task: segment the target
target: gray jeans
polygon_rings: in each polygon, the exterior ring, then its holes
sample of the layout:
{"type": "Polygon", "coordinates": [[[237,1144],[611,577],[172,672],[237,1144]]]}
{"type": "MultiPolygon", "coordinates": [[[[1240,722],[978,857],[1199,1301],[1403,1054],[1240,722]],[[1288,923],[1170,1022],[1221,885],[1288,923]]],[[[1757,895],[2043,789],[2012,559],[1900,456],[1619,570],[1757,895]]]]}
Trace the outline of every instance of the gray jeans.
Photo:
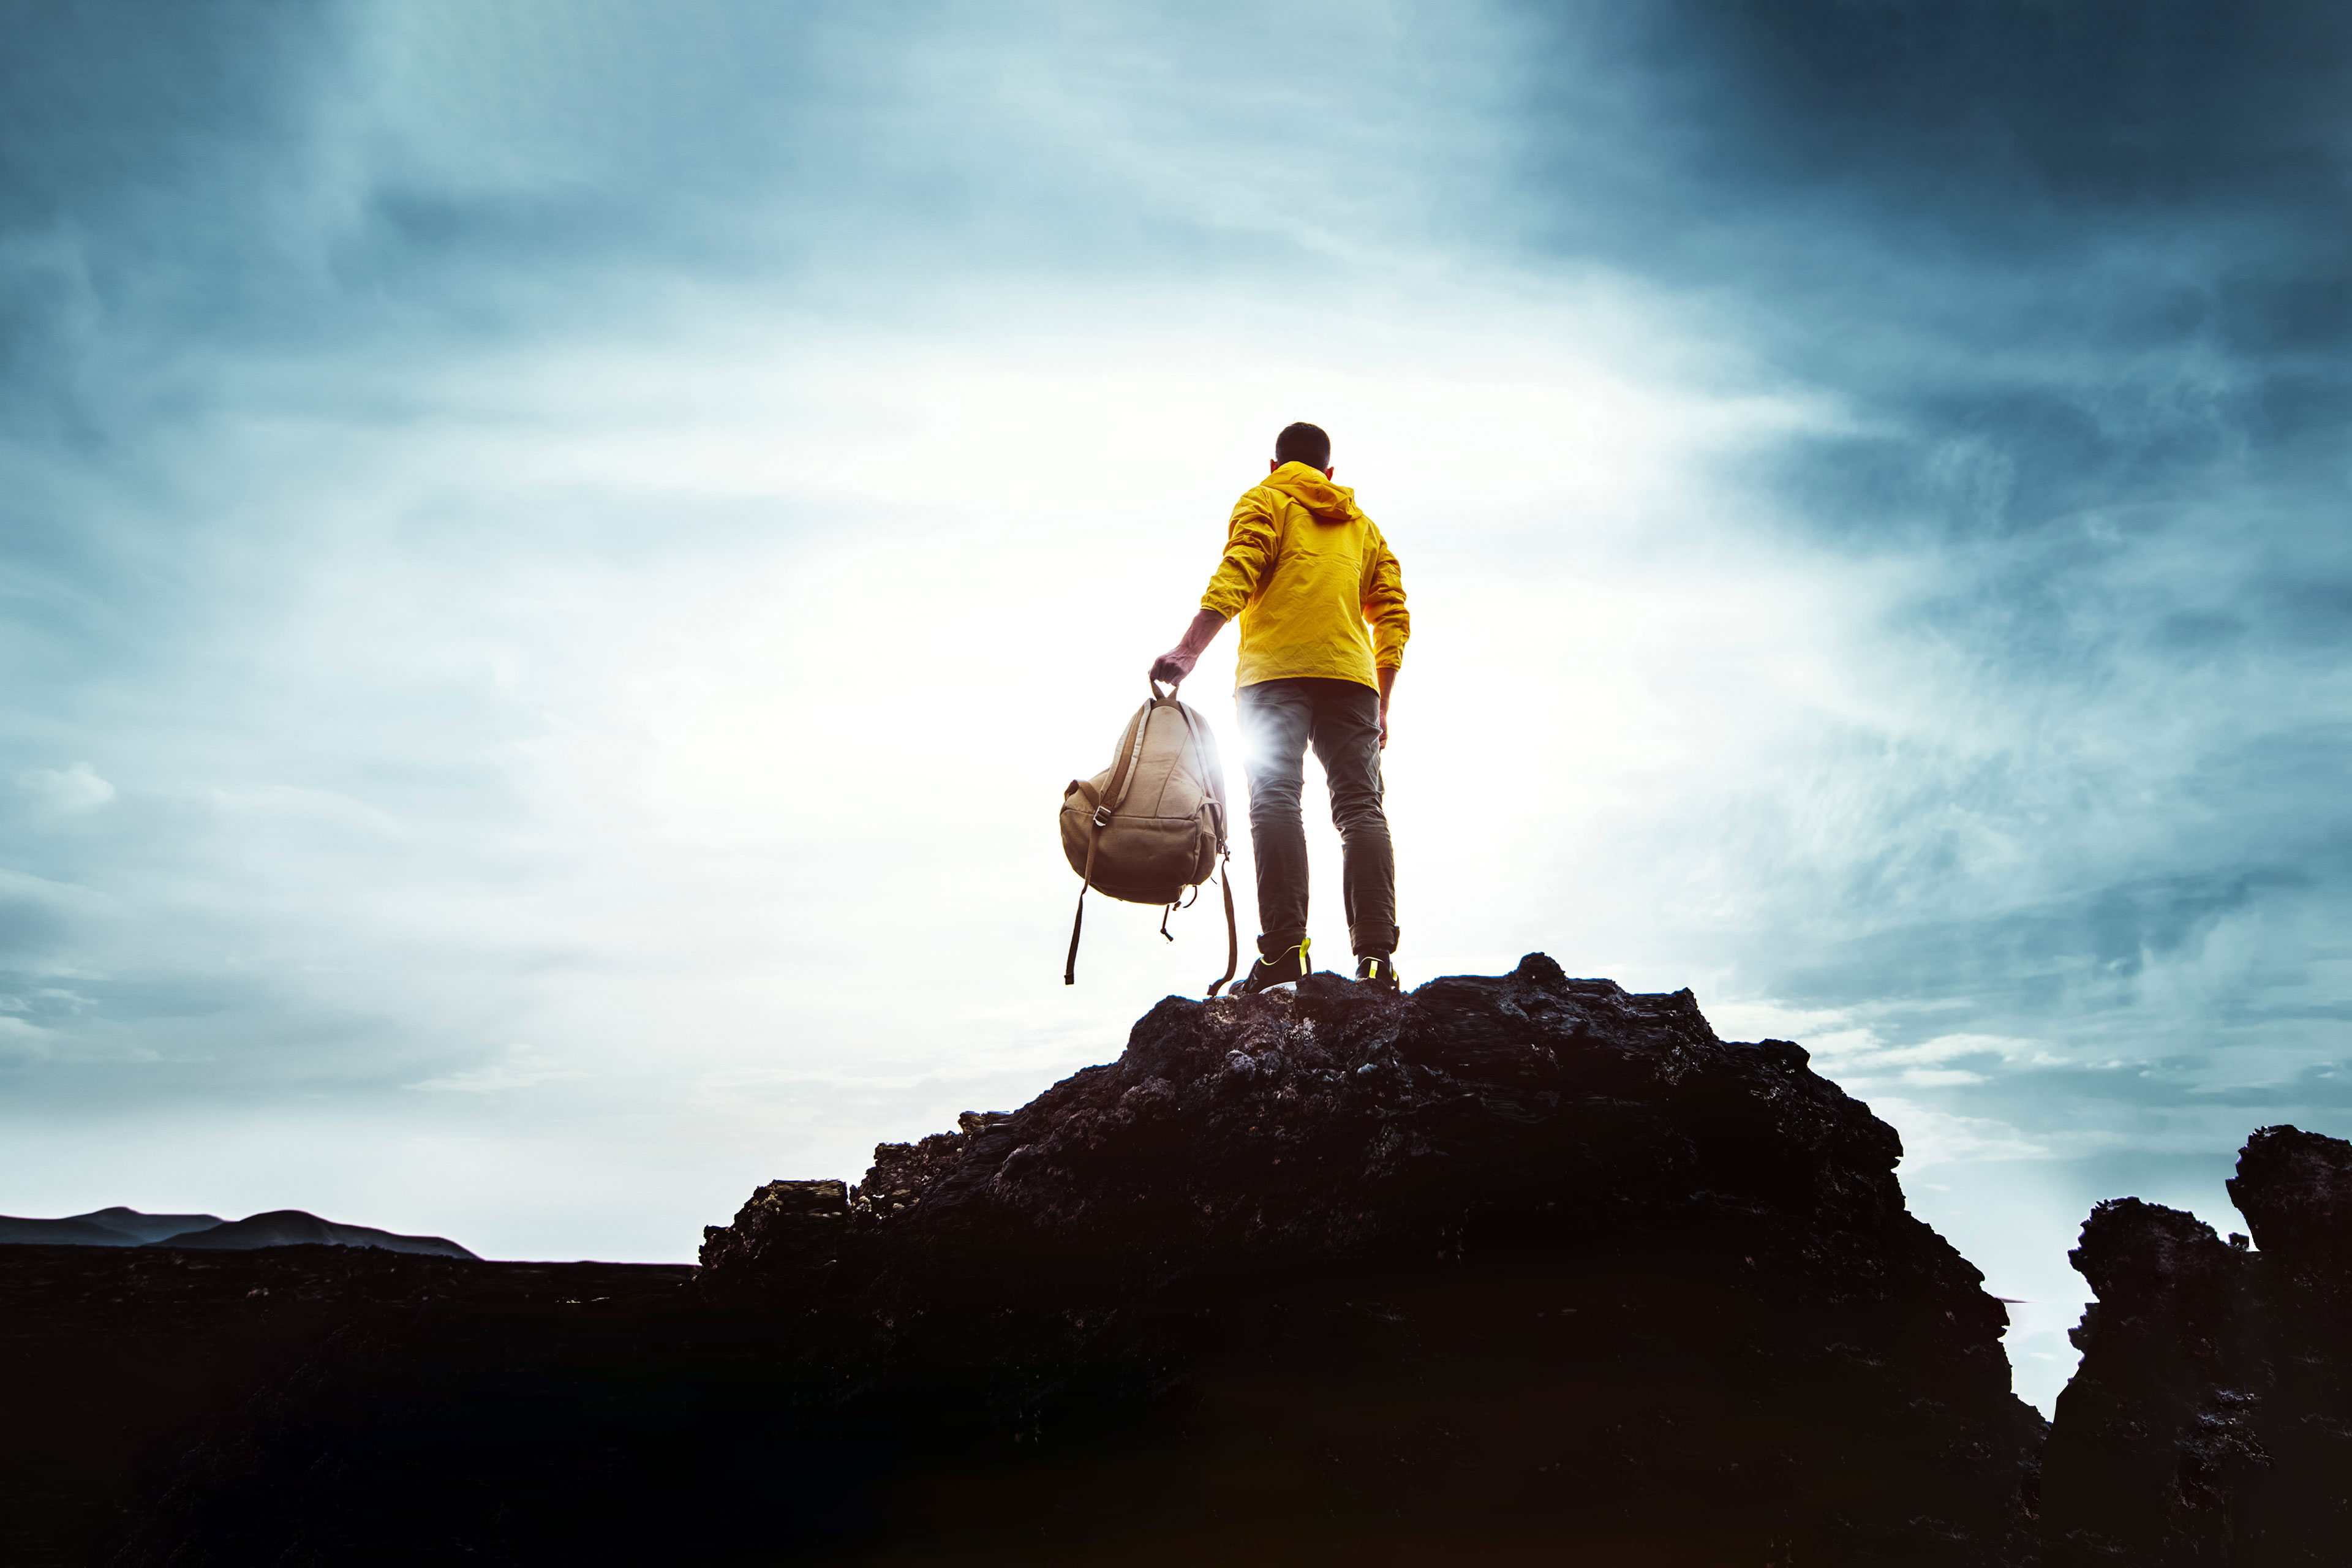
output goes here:
{"type": "Polygon", "coordinates": [[[1343,898],[1355,954],[1392,953],[1397,946],[1393,851],[1383,807],[1377,691],[1356,681],[1296,677],[1245,686],[1236,694],[1240,726],[1244,739],[1261,932],[1260,953],[1269,956],[1297,944],[1307,934],[1308,902],[1307,862],[1301,805],[1304,756],[1310,743],[1328,777],[1333,818],[1343,843],[1343,898]]]}

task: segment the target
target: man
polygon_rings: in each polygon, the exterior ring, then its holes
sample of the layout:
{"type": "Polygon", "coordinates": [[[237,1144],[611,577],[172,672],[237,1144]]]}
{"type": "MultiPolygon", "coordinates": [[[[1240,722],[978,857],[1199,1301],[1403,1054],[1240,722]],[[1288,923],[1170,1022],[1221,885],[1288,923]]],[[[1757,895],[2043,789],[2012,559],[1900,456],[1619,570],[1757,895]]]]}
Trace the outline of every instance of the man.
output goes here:
{"type": "Polygon", "coordinates": [[[1311,743],[1326,773],[1343,848],[1343,896],[1360,980],[1394,992],[1395,909],[1392,848],[1382,804],[1381,756],[1389,738],[1389,705],[1410,627],[1399,565],[1376,526],[1357,508],[1351,489],[1333,485],[1329,437],[1317,426],[1298,422],[1278,434],[1268,479],[1244,493],[1233,510],[1225,552],[1181,643],[1152,662],[1150,676],[1168,683],[1182,680],[1228,619],[1240,618],[1236,705],[1244,736],[1260,920],[1259,956],[1238,990],[1259,991],[1295,982],[1308,973],[1307,868],[1301,808],[1304,753],[1311,743]]]}

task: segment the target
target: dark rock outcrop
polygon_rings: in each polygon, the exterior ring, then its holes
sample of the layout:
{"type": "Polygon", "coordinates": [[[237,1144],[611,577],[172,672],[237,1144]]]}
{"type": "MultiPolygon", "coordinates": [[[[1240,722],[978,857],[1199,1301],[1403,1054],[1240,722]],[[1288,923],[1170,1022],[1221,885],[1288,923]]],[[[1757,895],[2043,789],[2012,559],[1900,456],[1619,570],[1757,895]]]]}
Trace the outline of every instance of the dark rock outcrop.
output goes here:
{"type": "Polygon", "coordinates": [[[2352,1144],[2281,1126],[2254,1133],[2227,1189],[2253,1234],[2223,1241],[2193,1215],[2127,1198],[2095,1207],[2071,1258],[2098,1297],[2073,1335],[2084,1361],[2059,1401],[2046,1458],[2049,1559],[2053,1564],[2336,1564],[2352,1558],[2352,1144]]]}
{"type": "Polygon", "coordinates": [[[2000,1308],[1954,1249],[1904,1209],[1894,1132],[1810,1068],[1797,1046],[1719,1042],[1688,994],[1635,996],[1530,955],[1510,976],[1436,980],[1402,1001],[1323,977],[1288,995],[1162,1003],[1137,1025],[1118,1061],[1076,1073],[1015,1113],[964,1116],[957,1131],[881,1149],[865,1181],[772,1183],[709,1238],[692,1300],[379,1322],[337,1339],[193,1455],[137,1530],[121,1563],[373,1562],[1546,1562],[1993,1564],[2031,1558],[2040,1419],[2010,1394],[2000,1308]]]}

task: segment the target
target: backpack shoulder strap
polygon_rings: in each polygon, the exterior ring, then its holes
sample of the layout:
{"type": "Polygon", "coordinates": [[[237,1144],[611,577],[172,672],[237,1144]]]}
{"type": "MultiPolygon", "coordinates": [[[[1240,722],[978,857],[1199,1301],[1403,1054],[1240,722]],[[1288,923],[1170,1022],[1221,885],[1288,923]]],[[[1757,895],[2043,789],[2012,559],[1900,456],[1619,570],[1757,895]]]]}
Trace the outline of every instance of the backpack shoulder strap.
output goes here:
{"type": "Polygon", "coordinates": [[[1136,777],[1150,716],[1161,700],[1155,695],[1138,711],[1122,735],[1118,755],[1093,819],[1096,828],[1105,827],[1124,800],[1136,777]]]}

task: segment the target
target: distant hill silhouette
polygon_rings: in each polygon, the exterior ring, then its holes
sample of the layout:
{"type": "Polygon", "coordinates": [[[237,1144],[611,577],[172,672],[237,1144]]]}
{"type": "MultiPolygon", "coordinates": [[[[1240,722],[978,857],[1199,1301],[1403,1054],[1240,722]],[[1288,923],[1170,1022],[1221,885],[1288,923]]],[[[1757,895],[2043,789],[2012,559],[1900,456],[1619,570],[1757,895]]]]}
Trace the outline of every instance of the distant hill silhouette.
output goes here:
{"type": "Polygon", "coordinates": [[[133,1247],[175,1236],[193,1234],[223,1225],[221,1217],[206,1214],[152,1215],[120,1205],[58,1219],[36,1219],[0,1215],[0,1244],[68,1245],[133,1247]]]}
{"type": "Polygon", "coordinates": [[[456,1243],[438,1237],[403,1236],[372,1227],[338,1224],[298,1209],[268,1212],[147,1243],[151,1247],[211,1250],[239,1250],[308,1244],[377,1247],[394,1251],[472,1259],[478,1256],[456,1243]]]}
{"type": "Polygon", "coordinates": [[[237,1250],[299,1245],[371,1247],[392,1251],[465,1258],[478,1256],[444,1237],[399,1235],[373,1227],[339,1224],[299,1210],[269,1211],[228,1223],[213,1215],[150,1215],[121,1205],[58,1219],[36,1219],[0,1215],[0,1244],[59,1245],[109,1247],[166,1247],[184,1249],[237,1250]]]}
{"type": "Polygon", "coordinates": [[[221,1216],[208,1214],[176,1215],[143,1213],[131,1208],[117,1205],[71,1217],[77,1220],[92,1223],[129,1235],[141,1244],[210,1229],[225,1223],[221,1216]]]}

